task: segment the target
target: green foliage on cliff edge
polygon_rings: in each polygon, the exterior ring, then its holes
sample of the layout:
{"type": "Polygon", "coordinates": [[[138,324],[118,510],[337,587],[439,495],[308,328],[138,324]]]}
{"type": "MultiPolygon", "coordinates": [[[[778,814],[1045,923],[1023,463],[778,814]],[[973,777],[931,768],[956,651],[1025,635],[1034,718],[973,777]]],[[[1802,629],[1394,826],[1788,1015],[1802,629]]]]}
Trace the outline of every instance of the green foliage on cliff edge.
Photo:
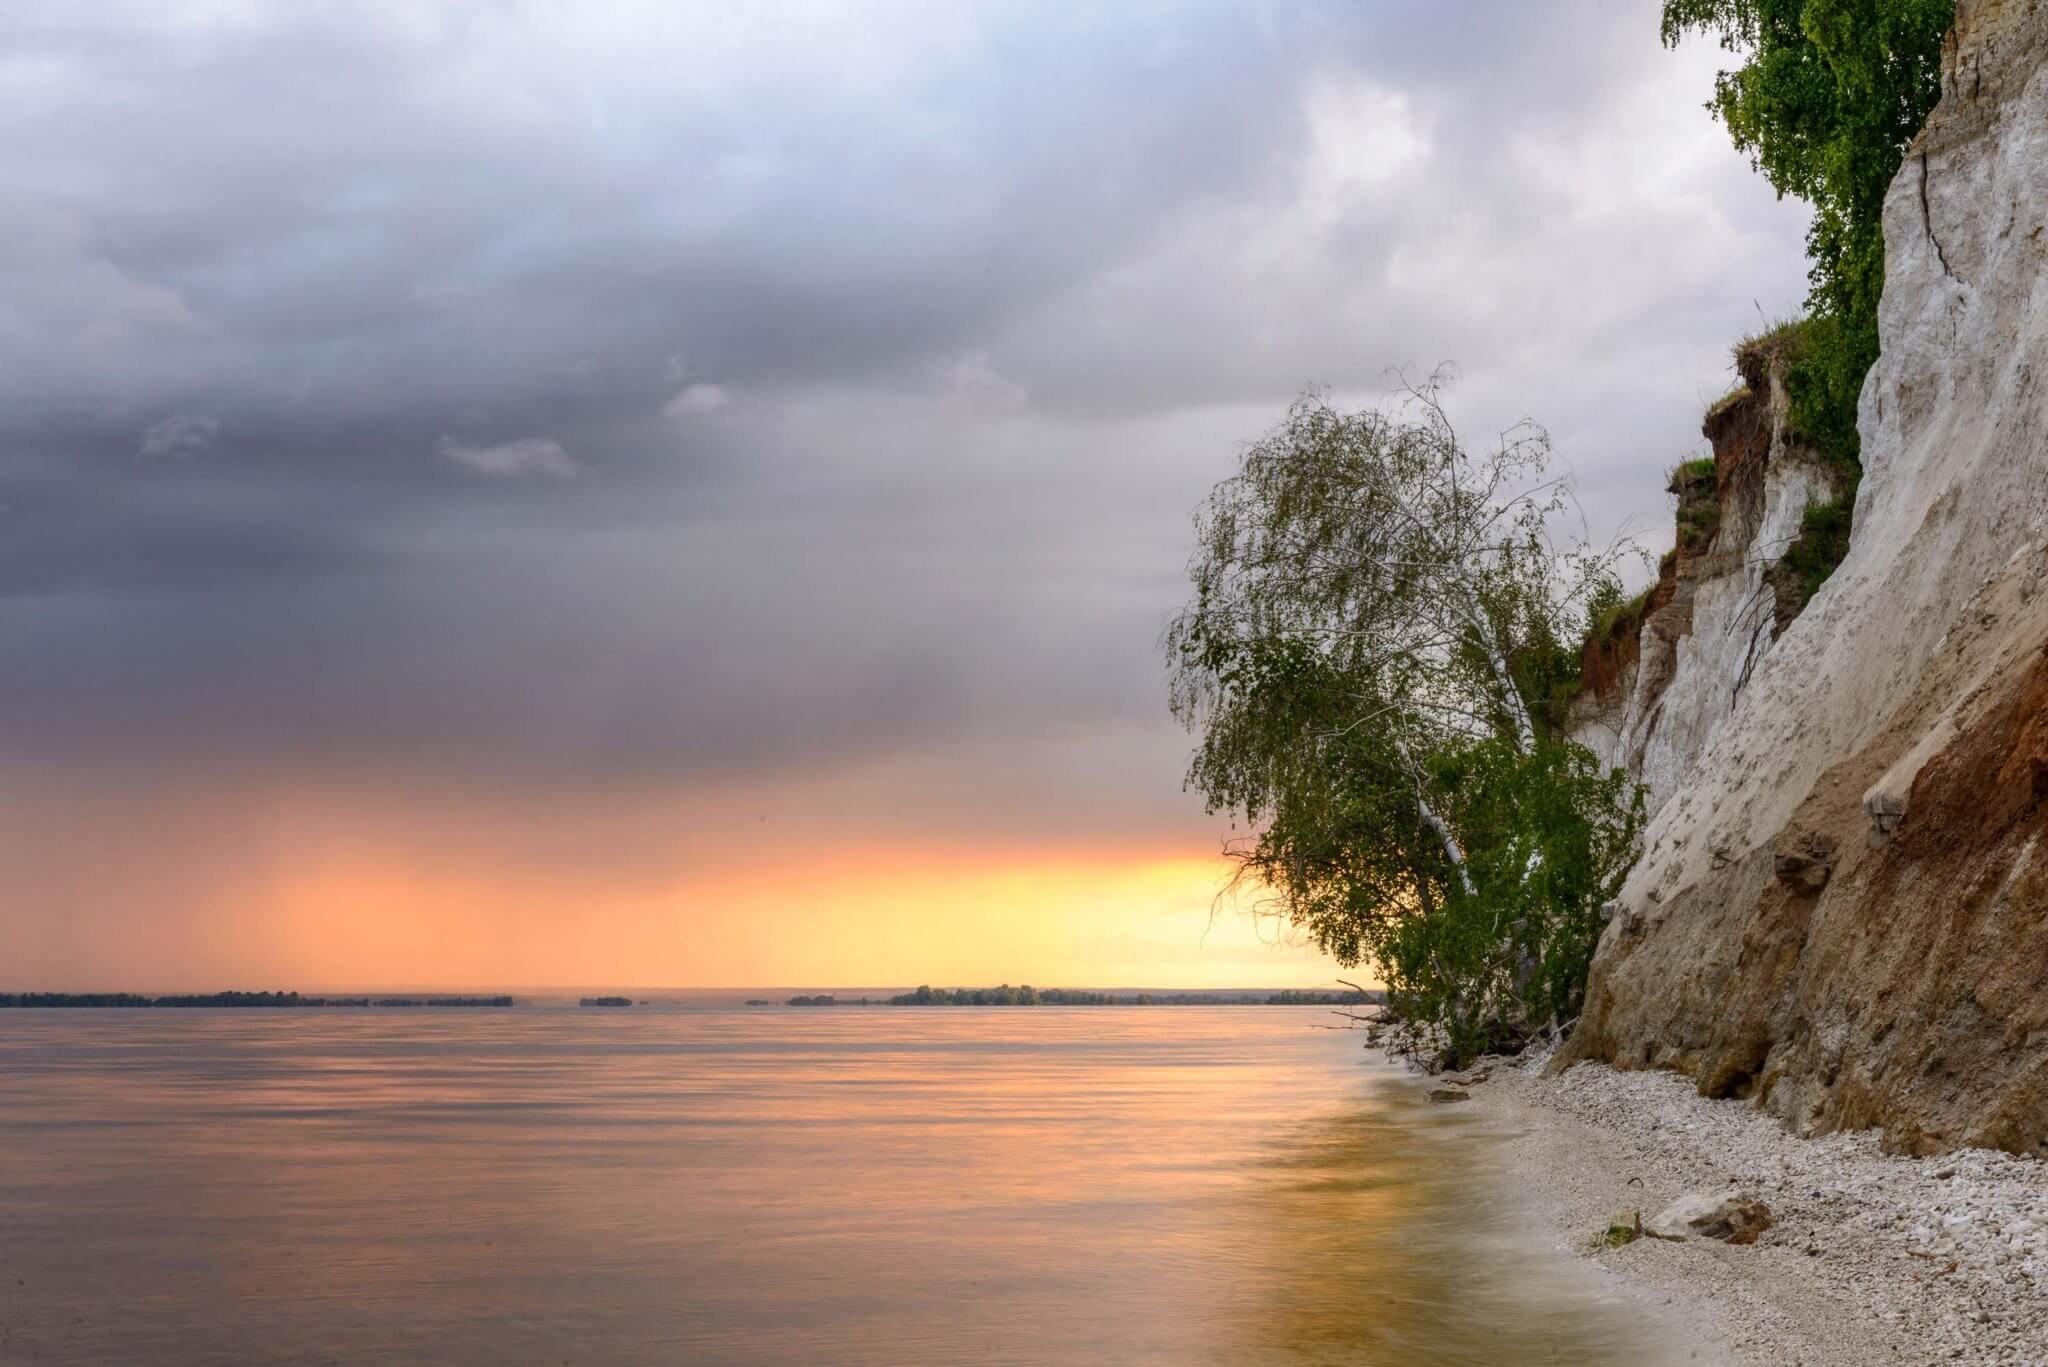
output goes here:
{"type": "Polygon", "coordinates": [[[1883,280],[1882,206],[1890,183],[1939,96],[1941,45],[1954,17],[1954,0],[1665,0],[1661,38],[1671,46],[1693,31],[1710,34],[1745,61],[1719,74],[1710,106],[1774,188],[1812,203],[1816,215],[1809,231],[1810,287],[1804,352],[1786,375],[1794,422],[1825,454],[1854,462],[1857,456],[1856,407],[1863,380],[1878,351],[1876,316],[1883,280]]]}
{"type": "Polygon", "coordinates": [[[1816,212],[1807,240],[1810,267],[1809,316],[1797,324],[1785,370],[1791,425],[1845,472],[1845,486],[1835,502],[1809,511],[1801,535],[1788,552],[1781,588],[1796,613],[1845,556],[1860,462],[1857,411],[1862,382],[1878,354],[1877,310],[1884,277],[1883,201],[1908,149],[1940,95],[1941,44],[1954,19],[1954,0],[1664,0],[1661,38],[1671,47],[1692,31],[1711,34],[1745,62],[1718,75],[1711,108],[1777,191],[1807,200],[1816,212]]]}
{"type": "Polygon", "coordinates": [[[1800,534],[1787,549],[1771,576],[1789,618],[1807,603],[1847,555],[1854,496],[1844,495],[1828,502],[1808,506],[1803,514],[1800,534]]]}

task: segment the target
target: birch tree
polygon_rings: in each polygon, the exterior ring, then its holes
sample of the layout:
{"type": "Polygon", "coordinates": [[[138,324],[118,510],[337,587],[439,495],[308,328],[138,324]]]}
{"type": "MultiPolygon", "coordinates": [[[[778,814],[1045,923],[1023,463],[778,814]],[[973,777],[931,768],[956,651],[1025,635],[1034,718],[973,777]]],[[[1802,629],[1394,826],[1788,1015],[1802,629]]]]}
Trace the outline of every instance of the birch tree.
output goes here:
{"type": "Polygon", "coordinates": [[[1341,414],[1314,392],[1299,399],[1197,513],[1192,602],[1167,631],[1174,714],[1200,737],[1187,782],[1245,829],[1227,848],[1241,881],[1343,963],[1373,962],[1399,1011],[1440,1029],[1456,1053],[1503,1043],[1544,1022],[1576,1015],[1602,905],[1632,860],[1643,817],[1633,785],[1561,735],[1589,601],[1611,591],[1620,554],[1552,535],[1572,507],[1569,482],[1552,475],[1548,436],[1525,423],[1477,454],[1460,444],[1434,377],[1390,408],[1341,414]]]}

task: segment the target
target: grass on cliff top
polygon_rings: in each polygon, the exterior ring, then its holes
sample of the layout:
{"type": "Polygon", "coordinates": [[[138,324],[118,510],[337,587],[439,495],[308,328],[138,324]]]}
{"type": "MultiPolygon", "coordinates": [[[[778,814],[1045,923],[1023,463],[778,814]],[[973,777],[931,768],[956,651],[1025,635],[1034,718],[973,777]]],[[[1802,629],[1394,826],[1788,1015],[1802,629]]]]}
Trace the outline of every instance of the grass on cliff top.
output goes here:
{"type": "MultiPolygon", "coordinates": [[[[1641,631],[1657,582],[1629,597],[1618,582],[1608,581],[1589,600],[1587,626],[1575,658],[1577,667],[1552,685],[1549,700],[1549,713],[1561,731],[1567,727],[1572,706],[1589,686],[1599,696],[1612,687],[1627,664],[1632,641],[1641,631]]],[[[1660,565],[1660,581],[1666,569],[1660,565]]]]}
{"type": "Polygon", "coordinates": [[[1562,727],[1576,698],[1589,687],[1601,694],[1611,686],[1628,661],[1632,639],[1640,633],[1656,586],[1674,573],[1680,554],[1702,552],[1718,530],[1721,514],[1715,457],[1707,456],[1679,462],[1667,472],[1667,490],[1679,498],[1676,520],[1677,542],[1658,562],[1656,579],[1632,597],[1616,582],[1604,583],[1588,602],[1586,626],[1576,656],[1580,666],[1576,675],[1551,688],[1548,711],[1562,727]]]}
{"type": "MultiPolygon", "coordinates": [[[[1856,395],[1845,391],[1843,350],[1849,345],[1837,321],[1823,316],[1807,315],[1774,322],[1737,342],[1732,349],[1733,361],[1744,382],[1707,410],[1710,416],[1738,397],[1744,389],[1761,385],[1776,361],[1781,371],[1788,401],[1786,419],[1787,431],[1839,470],[1852,473],[1860,469],[1860,444],[1856,428],[1856,395]]],[[[1851,388],[1859,391],[1865,362],[1851,388]]]]}
{"type": "Polygon", "coordinates": [[[1667,491],[1682,497],[1700,483],[1713,479],[1718,471],[1715,457],[1708,456],[1681,461],[1667,473],[1667,491]]]}
{"type": "Polygon", "coordinates": [[[1737,367],[1747,378],[1767,374],[1773,359],[1781,363],[1789,399],[1786,427],[1835,469],[1842,492],[1833,501],[1809,506],[1803,514],[1800,532],[1787,548],[1772,576],[1785,621],[1802,610],[1847,555],[1856,488],[1861,472],[1853,415],[1817,378],[1818,369],[1832,363],[1828,350],[1840,343],[1830,320],[1810,316],[1782,321],[1740,341],[1733,350],[1737,367]]]}
{"type": "Polygon", "coordinates": [[[1705,414],[1706,421],[1710,423],[1717,417],[1752,396],[1753,391],[1746,382],[1739,380],[1719,398],[1709,405],[1705,414]]]}
{"type": "Polygon", "coordinates": [[[1655,587],[1654,583],[1632,597],[1625,597],[1617,585],[1612,595],[1602,595],[1595,600],[1586,635],[1587,642],[1612,642],[1623,632],[1637,624],[1655,587]]]}
{"type": "Polygon", "coordinates": [[[1856,486],[1861,472],[1853,415],[1830,386],[1821,382],[1821,374],[1841,359],[1831,354],[1841,341],[1832,320],[1807,316],[1778,321],[1739,341],[1733,349],[1734,360],[1746,383],[1709,410],[1709,416],[1768,374],[1774,362],[1782,368],[1789,402],[1786,423],[1788,430],[1836,470],[1842,492],[1835,500],[1806,508],[1800,530],[1771,574],[1785,622],[1802,610],[1847,555],[1856,486]]]}
{"type": "Polygon", "coordinates": [[[1781,358],[1789,368],[1804,359],[1808,349],[1809,319],[1803,316],[1794,316],[1767,324],[1762,329],[1739,340],[1732,349],[1736,367],[1746,375],[1753,369],[1759,369],[1774,356],[1781,358]]]}

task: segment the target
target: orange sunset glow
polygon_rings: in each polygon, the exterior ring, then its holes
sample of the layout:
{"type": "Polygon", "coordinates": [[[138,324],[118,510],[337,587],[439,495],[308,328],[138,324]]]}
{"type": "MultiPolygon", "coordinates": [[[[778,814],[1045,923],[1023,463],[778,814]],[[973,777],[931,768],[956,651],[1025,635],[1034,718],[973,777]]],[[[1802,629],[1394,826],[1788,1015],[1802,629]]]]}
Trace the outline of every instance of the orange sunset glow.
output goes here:
{"type": "Polygon", "coordinates": [[[1029,829],[1009,843],[957,817],[916,840],[895,815],[930,773],[883,764],[822,776],[798,794],[766,784],[707,798],[633,789],[594,797],[576,811],[546,812],[513,798],[438,787],[396,795],[376,784],[327,789],[275,784],[212,793],[76,795],[131,832],[117,848],[65,801],[50,802],[45,825],[12,813],[11,843],[57,875],[36,884],[44,916],[0,922],[0,956],[28,981],[196,990],[223,982],[286,983],[305,989],[398,985],[461,987],[598,984],[652,986],[995,984],[1191,987],[1326,985],[1341,970],[1266,915],[1250,893],[1225,893],[1229,870],[1213,836],[1157,831],[1123,846],[1029,829]],[[869,821],[831,819],[832,811],[883,813],[869,821]]]}
{"type": "Polygon", "coordinates": [[[1016,851],[934,858],[911,851],[819,852],[799,867],[705,880],[678,874],[623,889],[524,876],[496,880],[487,867],[423,871],[346,855],[319,862],[267,898],[278,923],[278,961],[298,966],[292,981],[346,984],[400,981],[401,966],[450,965],[425,982],[455,985],[640,982],[671,985],[991,983],[1025,976],[1042,984],[1093,983],[1197,987],[1254,982],[1317,983],[1329,976],[1312,951],[1276,944],[1278,929],[1228,909],[1208,920],[1219,879],[1215,860],[1016,851]]]}

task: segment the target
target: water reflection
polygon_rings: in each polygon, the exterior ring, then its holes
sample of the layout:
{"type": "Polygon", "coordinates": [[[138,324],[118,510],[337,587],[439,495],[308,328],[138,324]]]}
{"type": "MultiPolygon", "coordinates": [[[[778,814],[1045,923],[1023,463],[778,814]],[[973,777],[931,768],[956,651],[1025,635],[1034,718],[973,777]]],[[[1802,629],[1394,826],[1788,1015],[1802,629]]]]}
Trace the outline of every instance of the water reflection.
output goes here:
{"type": "Polygon", "coordinates": [[[1429,1108],[1411,1085],[1381,1086],[1353,1106],[1309,1120],[1278,1139],[1236,1222],[1260,1240],[1243,1282],[1261,1294],[1243,1296],[1218,1322],[1216,1362],[1558,1364],[1650,1362],[1658,1355],[1633,1318],[1592,1300],[1587,1271],[1557,1264],[1534,1249],[1495,1185],[1486,1143],[1465,1132],[1463,1118],[1429,1108]]]}
{"type": "Polygon", "coordinates": [[[1045,1009],[747,1012],[9,1012],[0,1022],[0,1361],[583,1363],[1215,1363],[1642,1362],[1625,1322],[1517,1247],[1476,1192],[1485,1151],[1308,1010],[1045,1009]]]}

